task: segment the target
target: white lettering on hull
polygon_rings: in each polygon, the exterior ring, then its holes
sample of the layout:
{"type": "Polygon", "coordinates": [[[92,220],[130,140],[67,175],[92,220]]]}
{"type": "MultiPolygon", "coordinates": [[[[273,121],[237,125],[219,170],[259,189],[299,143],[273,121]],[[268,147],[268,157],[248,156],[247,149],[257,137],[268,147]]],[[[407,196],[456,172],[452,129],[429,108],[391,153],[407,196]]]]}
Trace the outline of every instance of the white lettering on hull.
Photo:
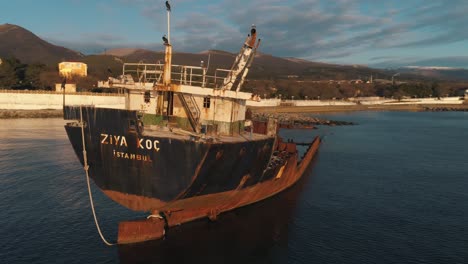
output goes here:
{"type": "MultiPolygon", "coordinates": [[[[121,135],[113,135],[101,133],[100,141],[101,145],[110,145],[115,147],[113,150],[113,158],[121,159],[134,160],[146,162],[152,162],[151,156],[147,155],[134,153],[130,153],[125,151],[128,146],[128,144],[125,136],[121,135]],[[123,151],[119,148],[124,148],[124,151],[123,151]]],[[[159,152],[160,148],[159,146],[160,142],[156,140],[145,138],[140,138],[142,139],[137,139],[136,144],[137,149],[142,150],[151,150],[159,152]]]]}
{"type": "MultiPolygon", "coordinates": [[[[101,134],[101,144],[104,145],[111,145],[123,147],[128,147],[128,144],[125,136],[121,136],[105,134],[101,134]]],[[[145,150],[154,150],[158,152],[160,151],[159,144],[160,144],[159,140],[155,140],[144,138],[140,138],[142,139],[137,139],[137,148],[145,150]]]]}

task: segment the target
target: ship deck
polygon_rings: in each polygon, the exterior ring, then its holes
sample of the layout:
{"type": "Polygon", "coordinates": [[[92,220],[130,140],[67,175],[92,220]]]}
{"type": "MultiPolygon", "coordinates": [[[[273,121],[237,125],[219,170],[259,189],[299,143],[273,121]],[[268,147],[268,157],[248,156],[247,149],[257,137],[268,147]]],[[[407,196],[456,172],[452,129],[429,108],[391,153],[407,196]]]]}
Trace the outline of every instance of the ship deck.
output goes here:
{"type": "Polygon", "coordinates": [[[185,140],[192,140],[201,139],[206,141],[211,140],[215,143],[232,143],[241,142],[256,141],[271,138],[268,135],[246,132],[231,136],[227,135],[221,135],[211,136],[203,134],[199,134],[177,128],[170,129],[165,127],[160,127],[153,126],[149,127],[145,127],[143,135],[147,136],[162,137],[174,139],[185,140]]]}

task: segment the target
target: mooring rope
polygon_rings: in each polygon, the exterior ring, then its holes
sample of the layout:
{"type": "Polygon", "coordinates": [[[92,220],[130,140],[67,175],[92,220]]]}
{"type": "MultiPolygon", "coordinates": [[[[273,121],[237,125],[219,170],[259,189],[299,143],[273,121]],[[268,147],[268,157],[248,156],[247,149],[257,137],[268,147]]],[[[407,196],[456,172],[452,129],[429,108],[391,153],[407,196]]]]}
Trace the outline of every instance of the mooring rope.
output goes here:
{"type": "Polygon", "coordinates": [[[115,244],[108,242],[103,235],[100,228],[95,211],[90,184],[90,179],[88,171],[89,167],[88,163],[87,162],[87,154],[85,144],[84,127],[82,110],[82,106],[80,104],[80,122],[82,137],[83,155],[84,165],[84,169],[86,174],[89,197],[91,207],[95,223],[97,230],[102,240],[106,245],[111,246],[115,245],[115,244]]]}

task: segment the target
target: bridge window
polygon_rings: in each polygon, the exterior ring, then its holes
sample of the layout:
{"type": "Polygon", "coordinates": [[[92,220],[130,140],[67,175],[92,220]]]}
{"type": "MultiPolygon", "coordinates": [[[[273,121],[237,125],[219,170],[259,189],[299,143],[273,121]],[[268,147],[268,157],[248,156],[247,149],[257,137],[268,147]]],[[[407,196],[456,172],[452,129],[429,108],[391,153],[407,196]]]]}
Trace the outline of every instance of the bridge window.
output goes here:
{"type": "Polygon", "coordinates": [[[210,97],[204,97],[203,106],[205,108],[210,108],[210,97]]]}
{"type": "Polygon", "coordinates": [[[144,96],[144,102],[146,103],[150,103],[150,101],[151,95],[149,91],[145,91],[144,96]]]}

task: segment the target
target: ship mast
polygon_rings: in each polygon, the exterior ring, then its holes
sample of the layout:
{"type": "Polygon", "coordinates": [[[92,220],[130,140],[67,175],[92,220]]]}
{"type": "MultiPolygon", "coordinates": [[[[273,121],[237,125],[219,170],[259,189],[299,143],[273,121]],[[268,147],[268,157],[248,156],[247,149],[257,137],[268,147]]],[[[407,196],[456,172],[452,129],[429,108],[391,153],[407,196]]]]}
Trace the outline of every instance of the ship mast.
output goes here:
{"type": "Polygon", "coordinates": [[[164,73],[163,78],[163,85],[169,90],[170,90],[171,78],[171,74],[172,52],[172,47],[170,39],[170,19],[171,7],[168,0],[167,2],[166,0],[167,18],[167,37],[163,37],[165,48],[165,60],[163,72],[164,73]]]}
{"type": "Polygon", "coordinates": [[[170,40],[170,19],[171,7],[168,0],[165,2],[167,13],[167,36],[166,34],[162,37],[165,48],[165,53],[163,69],[162,78],[162,83],[158,83],[155,85],[159,95],[157,101],[157,114],[166,115],[172,115],[173,109],[173,93],[171,87],[171,79],[172,57],[172,46],[170,40]],[[165,102],[167,102],[166,107],[165,102]]]}
{"type": "Polygon", "coordinates": [[[170,44],[170,19],[171,7],[168,1],[166,1],[167,17],[167,32],[168,36],[167,34],[168,41],[170,44]]]}

